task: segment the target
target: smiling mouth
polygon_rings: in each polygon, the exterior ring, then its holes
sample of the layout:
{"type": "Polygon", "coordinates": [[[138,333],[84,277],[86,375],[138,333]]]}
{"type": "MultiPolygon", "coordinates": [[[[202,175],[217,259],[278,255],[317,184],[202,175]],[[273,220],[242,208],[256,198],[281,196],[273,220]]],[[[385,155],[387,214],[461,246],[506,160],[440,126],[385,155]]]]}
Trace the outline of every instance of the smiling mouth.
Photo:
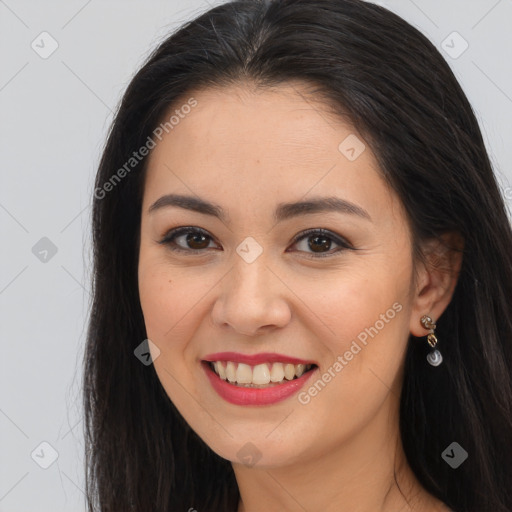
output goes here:
{"type": "Polygon", "coordinates": [[[205,361],[212,371],[222,380],[237,387],[256,388],[265,388],[282,385],[283,384],[299,378],[306,373],[311,371],[318,367],[314,364],[296,364],[276,362],[270,363],[264,363],[252,366],[244,363],[239,363],[232,361],[205,361]]]}

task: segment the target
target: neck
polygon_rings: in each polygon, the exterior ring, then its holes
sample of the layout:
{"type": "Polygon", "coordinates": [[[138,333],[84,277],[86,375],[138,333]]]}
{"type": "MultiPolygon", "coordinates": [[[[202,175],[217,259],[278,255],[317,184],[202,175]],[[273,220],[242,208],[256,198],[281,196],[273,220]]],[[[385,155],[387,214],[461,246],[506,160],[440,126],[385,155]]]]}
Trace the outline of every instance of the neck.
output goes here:
{"type": "Polygon", "coordinates": [[[338,446],[325,446],[323,453],[305,454],[285,466],[271,467],[249,467],[233,462],[233,466],[241,497],[238,512],[257,512],[263,510],[321,510],[325,512],[356,511],[361,512],[406,512],[410,510],[417,512],[445,512],[448,508],[432,496],[420,485],[406,461],[399,435],[398,423],[390,424],[390,418],[399,416],[389,414],[390,408],[383,406],[382,412],[347,442],[338,446]]]}

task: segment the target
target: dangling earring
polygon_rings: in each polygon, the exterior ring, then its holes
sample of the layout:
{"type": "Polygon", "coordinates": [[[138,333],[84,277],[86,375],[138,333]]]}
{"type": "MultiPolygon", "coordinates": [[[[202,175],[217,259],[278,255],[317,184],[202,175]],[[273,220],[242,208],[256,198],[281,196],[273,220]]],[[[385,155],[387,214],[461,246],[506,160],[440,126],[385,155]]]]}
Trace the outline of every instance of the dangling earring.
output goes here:
{"type": "MultiPolygon", "coordinates": [[[[426,329],[431,331],[428,335],[427,340],[430,346],[434,349],[437,344],[438,340],[434,333],[436,326],[435,322],[427,315],[425,315],[420,319],[421,325],[426,329]]],[[[443,358],[440,352],[436,349],[431,351],[427,356],[427,360],[430,365],[434,366],[438,366],[443,362],[443,358]]]]}

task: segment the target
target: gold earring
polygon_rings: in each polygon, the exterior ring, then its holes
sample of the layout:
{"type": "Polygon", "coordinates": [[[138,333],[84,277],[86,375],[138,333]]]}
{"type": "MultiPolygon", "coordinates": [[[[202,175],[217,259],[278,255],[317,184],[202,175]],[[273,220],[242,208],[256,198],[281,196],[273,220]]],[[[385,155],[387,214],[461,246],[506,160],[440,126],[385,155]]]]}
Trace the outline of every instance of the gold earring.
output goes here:
{"type": "MultiPolygon", "coordinates": [[[[434,332],[436,328],[436,324],[429,315],[424,315],[420,321],[421,325],[426,329],[431,331],[430,332],[427,337],[427,341],[432,348],[435,348],[438,342],[437,338],[434,332]]],[[[427,356],[427,362],[433,366],[438,366],[443,362],[443,358],[440,352],[436,349],[431,351],[427,356]]]]}

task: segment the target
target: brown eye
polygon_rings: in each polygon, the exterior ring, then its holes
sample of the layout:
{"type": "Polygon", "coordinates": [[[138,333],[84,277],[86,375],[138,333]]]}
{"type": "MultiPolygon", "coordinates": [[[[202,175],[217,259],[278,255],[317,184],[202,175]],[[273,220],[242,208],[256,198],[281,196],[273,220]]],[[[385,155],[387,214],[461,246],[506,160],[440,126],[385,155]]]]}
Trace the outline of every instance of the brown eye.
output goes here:
{"type": "Polygon", "coordinates": [[[294,245],[299,245],[303,242],[303,245],[299,252],[305,252],[313,255],[312,258],[323,257],[329,257],[341,252],[346,249],[353,249],[350,243],[341,237],[329,231],[321,229],[312,229],[301,233],[294,239],[294,245]],[[330,251],[333,244],[340,246],[336,250],[330,251]]]}
{"type": "Polygon", "coordinates": [[[322,235],[320,236],[308,237],[309,242],[307,246],[315,252],[322,252],[325,250],[329,250],[332,242],[327,236],[322,235]]]}
{"type": "MultiPolygon", "coordinates": [[[[353,246],[343,238],[327,230],[321,229],[311,229],[301,233],[294,238],[293,245],[297,245],[304,244],[298,251],[308,254],[308,257],[316,258],[333,256],[348,248],[354,250],[353,246]],[[332,250],[333,244],[339,247],[332,250]]],[[[189,227],[181,227],[169,231],[163,239],[159,243],[163,245],[167,245],[171,250],[179,252],[198,254],[211,247],[209,243],[214,240],[206,231],[199,228],[189,227]]]]}
{"type": "Polygon", "coordinates": [[[201,251],[208,248],[212,237],[205,231],[199,228],[187,227],[182,227],[171,230],[165,237],[159,244],[168,245],[171,250],[185,252],[201,251]],[[180,243],[176,242],[181,239],[180,243]]]}
{"type": "Polygon", "coordinates": [[[207,236],[201,233],[197,234],[198,233],[192,233],[194,234],[188,233],[190,234],[185,235],[185,244],[191,244],[189,248],[196,249],[204,249],[210,244],[207,240],[207,236]],[[205,240],[207,241],[205,246],[205,240]]]}

